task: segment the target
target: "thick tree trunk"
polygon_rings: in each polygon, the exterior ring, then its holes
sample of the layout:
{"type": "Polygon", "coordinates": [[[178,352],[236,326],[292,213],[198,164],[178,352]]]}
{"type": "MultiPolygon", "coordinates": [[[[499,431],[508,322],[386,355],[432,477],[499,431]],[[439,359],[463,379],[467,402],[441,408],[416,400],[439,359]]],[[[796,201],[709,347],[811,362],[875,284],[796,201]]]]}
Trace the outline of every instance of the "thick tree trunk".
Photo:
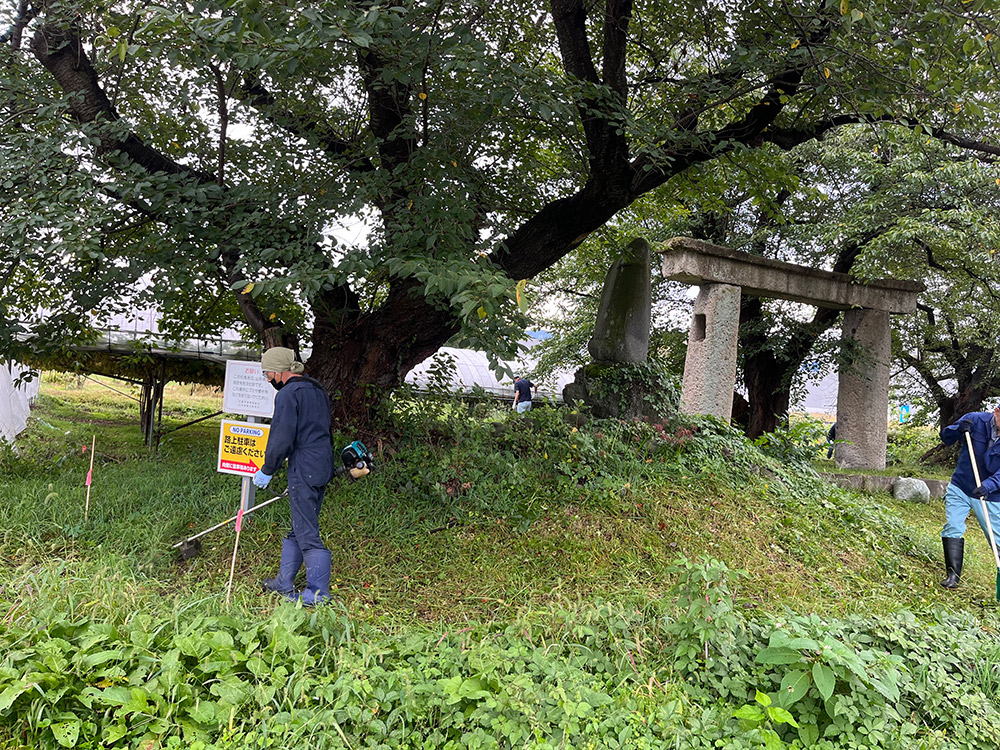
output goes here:
{"type": "Polygon", "coordinates": [[[790,387],[792,363],[778,363],[771,352],[762,352],[758,355],[744,358],[744,380],[748,395],[748,416],[747,433],[748,437],[755,438],[766,432],[774,432],[787,417],[790,403],[790,387]]]}
{"type": "Polygon", "coordinates": [[[766,432],[773,432],[787,416],[790,400],[791,376],[801,363],[788,361],[784,358],[767,330],[761,327],[763,304],[761,298],[744,296],[741,303],[740,342],[744,386],[747,391],[747,435],[753,439],[766,432]]]}
{"type": "Polygon", "coordinates": [[[940,413],[940,428],[945,427],[953,423],[966,413],[980,411],[983,407],[983,403],[988,394],[989,383],[984,385],[980,380],[973,382],[969,380],[960,380],[956,396],[938,401],[938,405],[940,413]]]}
{"type": "Polygon", "coordinates": [[[408,371],[433,354],[459,330],[459,323],[444,306],[436,307],[424,297],[417,281],[400,282],[391,292],[385,304],[378,311],[341,321],[334,316],[317,322],[313,332],[313,349],[307,365],[307,372],[324,386],[331,399],[331,413],[335,424],[342,429],[368,429],[388,394],[403,383],[408,371]]]}
{"type": "Polygon", "coordinates": [[[790,405],[791,389],[794,378],[821,335],[831,328],[839,318],[838,310],[819,308],[811,321],[789,323],[779,338],[760,325],[762,302],[759,298],[744,297],[741,306],[740,346],[742,354],[744,384],[747,390],[748,410],[747,436],[754,438],[765,432],[772,432],[786,419],[790,405]]]}

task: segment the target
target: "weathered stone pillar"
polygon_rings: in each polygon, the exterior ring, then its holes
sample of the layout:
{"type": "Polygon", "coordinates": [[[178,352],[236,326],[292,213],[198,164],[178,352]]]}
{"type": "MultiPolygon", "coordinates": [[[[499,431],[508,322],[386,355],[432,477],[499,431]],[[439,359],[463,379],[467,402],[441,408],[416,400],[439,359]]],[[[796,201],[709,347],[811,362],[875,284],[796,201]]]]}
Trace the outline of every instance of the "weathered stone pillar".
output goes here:
{"type": "Polygon", "coordinates": [[[588,344],[588,351],[596,362],[613,362],[629,364],[644,363],[647,359],[649,345],[651,314],[651,297],[650,249],[646,239],[638,238],[630,242],[626,250],[611,266],[605,280],[593,335],[588,344]]]}
{"type": "Polygon", "coordinates": [[[891,349],[891,332],[888,311],[872,309],[851,309],[845,311],[842,337],[847,352],[856,352],[853,364],[841,369],[839,375],[836,439],[848,442],[835,446],[835,462],[838,467],[884,469],[886,465],[888,397],[891,349]]]}
{"type": "Polygon", "coordinates": [[[588,344],[588,349],[594,361],[576,371],[574,381],[563,388],[563,397],[568,405],[588,407],[596,418],[662,418],[670,408],[666,401],[658,403],[649,397],[656,391],[634,381],[626,394],[606,387],[615,382],[615,373],[626,373],[647,361],[649,347],[652,293],[651,289],[650,248],[646,240],[638,238],[630,242],[627,248],[612,265],[607,274],[595,323],[594,333],[588,344]]]}
{"type": "Polygon", "coordinates": [[[682,413],[713,415],[728,421],[731,417],[735,378],[741,291],[739,286],[727,284],[703,284],[695,304],[685,363],[680,409],[682,413]]]}

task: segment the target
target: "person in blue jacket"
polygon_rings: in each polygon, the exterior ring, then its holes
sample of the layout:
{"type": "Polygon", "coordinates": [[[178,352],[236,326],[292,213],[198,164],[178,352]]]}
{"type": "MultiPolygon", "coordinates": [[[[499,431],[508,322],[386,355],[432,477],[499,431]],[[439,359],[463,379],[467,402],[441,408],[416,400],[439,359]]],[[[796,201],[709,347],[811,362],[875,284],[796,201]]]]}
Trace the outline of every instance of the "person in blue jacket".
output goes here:
{"type": "Polygon", "coordinates": [[[329,601],[329,583],[331,575],[331,554],[320,538],[319,515],[326,486],[334,475],[334,459],[330,434],[330,407],[327,395],[319,382],[303,374],[305,365],[295,360],[293,351],[283,347],[274,347],[264,352],[261,361],[264,376],[277,391],[263,467],[253,476],[254,485],[264,488],[287,458],[288,491],[290,504],[291,530],[283,540],[281,560],[277,577],[263,580],[263,587],[309,606],[329,601]],[[304,564],[307,584],[302,591],[295,591],[294,581],[299,569],[304,564]]]}
{"type": "Polygon", "coordinates": [[[945,523],[941,533],[946,567],[946,576],[941,585],[950,589],[958,587],[963,564],[965,523],[970,511],[974,512],[989,544],[989,537],[980,499],[986,499],[990,523],[996,537],[1000,532],[1000,438],[1000,404],[991,412],[977,412],[965,414],[956,422],[941,430],[940,437],[947,446],[960,441],[960,451],[956,467],[946,490],[945,501],[945,523]],[[977,486],[964,433],[970,434],[981,482],[977,486]]]}

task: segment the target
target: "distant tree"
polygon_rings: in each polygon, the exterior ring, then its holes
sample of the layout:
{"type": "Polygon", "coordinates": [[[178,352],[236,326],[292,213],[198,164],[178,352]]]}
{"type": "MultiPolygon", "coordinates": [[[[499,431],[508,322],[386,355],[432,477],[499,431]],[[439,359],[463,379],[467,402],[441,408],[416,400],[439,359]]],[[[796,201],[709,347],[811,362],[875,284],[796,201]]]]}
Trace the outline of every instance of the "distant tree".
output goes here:
{"type": "MultiPolygon", "coordinates": [[[[729,167],[723,161],[671,181],[657,212],[654,193],[621,214],[600,233],[604,241],[593,249],[589,244],[541,276],[551,291],[566,285],[565,311],[551,324],[563,337],[562,349],[573,342],[581,349],[592,329],[596,295],[613,251],[629,233],[660,239],[681,233],[763,256],[856,275],[863,279],[896,278],[926,281],[930,289],[921,297],[917,316],[894,316],[897,355],[923,375],[904,389],[910,398],[932,403],[949,415],[960,402],[965,412],[979,407],[985,394],[1000,393],[991,335],[996,317],[990,304],[998,284],[995,256],[985,252],[996,232],[996,181],[1000,168],[902,129],[874,132],[861,126],[800,146],[781,156],[788,164],[729,167]],[[582,304],[569,304],[585,290],[589,290],[582,304]]],[[[775,429],[785,418],[796,394],[809,379],[838,369],[850,353],[841,351],[839,311],[745,296],[742,301],[738,371],[747,399],[735,411],[752,437],[775,429]]],[[[665,303],[685,301],[653,271],[665,303]]],[[[678,309],[672,331],[685,327],[689,314],[678,309]]]]}
{"type": "Polygon", "coordinates": [[[896,248],[911,248],[908,259],[897,253],[888,256],[887,267],[923,279],[929,290],[921,296],[916,315],[899,319],[894,330],[893,352],[903,368],[896,378],[900,383],[900,391],[907,399],[935,407],[940,428],[952,423],[963,414],[991,407],[1000,394],[1000,228],[997,216],[1000,211],[1000,169],[996,165],[986,168],[971,161],[960,161],[926,174],[926,190],[939,195],[940,207],[928,211],[917,221],[897,227],[885,240],[896,248]]]}
{"type": "MultiPolygon", "coordinates": [[[[920,376],[922,389],[907,391],[935,403],[945,424],[953,414],[979,408],[986,393],[1000,393],[1000,362],[993,351],[998,329],[995,304],[1000,275],[992,249],[997,247],[997,182],[1000,171],[990,160],[979,160],[911,133],[884,131],[880,133],[848,133],[800,148],[800,158],[807,159],[799,189],[782,206],[781,221],[758,236],[766,254],[852,274],[862,279],[893,278],[922,281],[929,287],[919,298],[917,315],[893,317],[895,356],[920,376]],[[823,192],[822,200],[815,200],[815,191],[823,192]]],[[[843,366],[850,353],[841,350],[835,327],[842,318],[837,311],[820,309],[811,314],[787,314],[780,306],[744,298],[741,329],[742,369],[750,403],[750,434],[769,431],[788,410],[788,390],[806,361],[825,362],[830,370],[843,366]]]]}
{"type": "Polygon", "coordinates": [[[266,345],[309,339],[311,372],[332,391],[335,418],[359,421],[411,368],[451,338],[509,356],[523,326],[517,281],[533,277],[569,254],[622,209],[691,168],[750,151],[789,149],[852,123],[901,123],[964,147],[999,153],[992,145],[995,17],[985,1],[753,2],[736,7],[703,2],[553,0],[545,10],[527,2],[319,0],[304,4],[199,0],[191,5],[7,0],[6,56],[0,67],[0,182],[8,197],[0,215],[0,332],[8,349],[24,320],[39,346],[55,346],[83,330],[87,317],[155,302],[174,332],[215,330],[238,314],[266,345]],[[335,229],[361,219],[369,230],[361,240],[337,243],[335,229]]]}

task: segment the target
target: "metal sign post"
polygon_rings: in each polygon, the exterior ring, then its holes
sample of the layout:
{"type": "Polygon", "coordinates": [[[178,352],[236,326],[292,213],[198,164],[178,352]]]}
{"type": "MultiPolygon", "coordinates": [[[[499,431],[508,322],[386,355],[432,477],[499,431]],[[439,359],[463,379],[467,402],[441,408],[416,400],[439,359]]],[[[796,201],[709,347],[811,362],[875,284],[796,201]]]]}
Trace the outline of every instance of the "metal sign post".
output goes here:
{"type": "MultiPolygon", "coordinates": [[[[252,481],[252,476],[244,476],[242,480],[241,495],[241,509],[245,512],[254,507],[255,501],[256,487],[252,481]]],[[[250,423],[254,423],[258,420],[253,416],[248,416],[246,420],[250,423]]],[[[266,447],[266,439],[265,441],[265,449],[266,447]]]]}

